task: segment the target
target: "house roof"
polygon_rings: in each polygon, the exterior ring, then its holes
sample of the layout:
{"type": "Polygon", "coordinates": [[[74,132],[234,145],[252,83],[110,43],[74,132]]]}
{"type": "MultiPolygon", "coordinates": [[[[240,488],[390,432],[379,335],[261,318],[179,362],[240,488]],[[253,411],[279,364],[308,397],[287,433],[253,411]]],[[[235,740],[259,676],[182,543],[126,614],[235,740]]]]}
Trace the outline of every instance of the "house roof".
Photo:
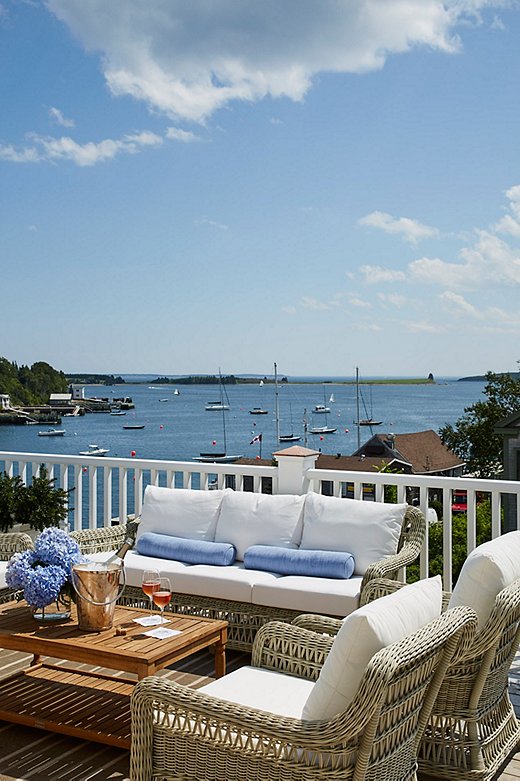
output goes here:
{"type": "Polygon", "coordinates": [[[466,463],[445,446],[436,432],[432,430],[401,434],[376,434],[353,455],[379,456],[387,460],[390,456],[411,464],[413,474],[423,474],[445,472],[462,466],[466,463]]]}

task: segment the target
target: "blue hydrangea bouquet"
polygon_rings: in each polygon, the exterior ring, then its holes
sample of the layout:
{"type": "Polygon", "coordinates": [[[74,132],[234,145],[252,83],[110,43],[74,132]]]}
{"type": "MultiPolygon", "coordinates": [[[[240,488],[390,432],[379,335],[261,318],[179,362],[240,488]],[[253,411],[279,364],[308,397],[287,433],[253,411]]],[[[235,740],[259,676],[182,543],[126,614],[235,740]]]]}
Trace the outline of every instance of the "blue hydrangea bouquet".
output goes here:
{"type": "Polygon", "coordinates": [[[6,583],[8,587],[23,591],[23,597],[32,608],[43,609],[47,606],[67,602],[70,606],[70,598],[74,595],[71,579],[71,569],[73,564],[85,560],[76,541],[65,532],[55,527],[49,527],[39,534],[35,542],[34,549],[14,554],[8,562],[6,570],[6,583]]]}

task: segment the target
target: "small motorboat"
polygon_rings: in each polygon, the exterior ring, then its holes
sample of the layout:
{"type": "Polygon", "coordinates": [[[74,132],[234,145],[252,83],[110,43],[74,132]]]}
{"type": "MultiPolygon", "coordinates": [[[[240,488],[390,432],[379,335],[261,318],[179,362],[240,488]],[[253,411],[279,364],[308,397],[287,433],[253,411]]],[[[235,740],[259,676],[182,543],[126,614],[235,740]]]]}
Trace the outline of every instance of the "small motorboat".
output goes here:
{"type": "Polygon", "coordinates": [[[206,403],[205,408],[206,411],[218,411],[229,410],[229,405],[224,403],[221,401],[210,401],[206,403]]]}
{"type": "Polygon", "coordinates": [[[122,416],[126,415],[126,413],[125,411],[117,410],[112,410],[110,413],[110,415],[115,416],[122,416]]]}
{"type": "Polygon", "coordinates": [[[143,429],[145,428],[145,424],[123,424],[123,429],[135,430],[139,429],[143,429]]]}
{"type": "Polygon", "coordinates": [[[321,426],[323,427],[314,427],[310,429],[310,433],[315,434],[321,435],[326,434],[331,434],[336,432],[338,428],[334,428],[326,426],[321,426]]]}
{"type": "Polygon", "coordinates": [[[97,444],[90,444],[89,449],[84,451],[80,451],[79,454],[83,456],[103,456],[110,451],[108,449],[99,447],[97,444]]]}
{"type": "Polygon", "coordinates": [[[313,412],[316,414],[326,414],[331,412],[330,408],[323,404],[317,404],[314,408],[313,412]]]}
{"type": "Polygon", "coordinates": [[[65,430],[61,429],[49,429],[47,430],[38,432],[38,436],[62,436],[65,434],[65,430]]]}
{"type": "Polygon", "coordinates": [[[256,415],[263,415],[268,414],[268,410],[266,410],[260,407],[255,407],[249,410],[249,414],[256,415]]]}

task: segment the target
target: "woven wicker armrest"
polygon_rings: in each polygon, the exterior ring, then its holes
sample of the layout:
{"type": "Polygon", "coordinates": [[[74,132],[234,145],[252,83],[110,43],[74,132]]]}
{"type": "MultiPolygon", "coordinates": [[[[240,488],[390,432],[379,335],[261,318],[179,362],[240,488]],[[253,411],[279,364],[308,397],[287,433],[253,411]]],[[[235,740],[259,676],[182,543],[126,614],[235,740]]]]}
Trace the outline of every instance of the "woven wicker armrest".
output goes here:
{"type": "Polygon", "coordinates": [[[6,533],[0,533],[0,560],[6,561],[15,553],[33,549],[33,542],[31,537],[27,533],[13,532],[8,532],[6,533]]]}
{"type": "Polygon", "coordinates": [[[123,543],[126,533],[126,525],[123,525],[84,530],[71,532],[70,536],[77,541],[83,554],[89,554],[106,551],[113,551],[118,549],[123,543]]]}
{"type": "Polygon", "coordinates": [[[256,635],[252,652],[252,666],[271,669],[291,675],[312,680],[316,680],[332,645],[332,638],[324,636],[312,631],[283,622],[273,621],[261,627],[256,635]]]}
{"type": "Polygon", "coordinates": [[[293,619],[292,624],[301,628],[318,633],[331,636],[331,637],[335,636],[341,627],[343,622],[339,619],[316,614],[302,614],[293,619]]]}

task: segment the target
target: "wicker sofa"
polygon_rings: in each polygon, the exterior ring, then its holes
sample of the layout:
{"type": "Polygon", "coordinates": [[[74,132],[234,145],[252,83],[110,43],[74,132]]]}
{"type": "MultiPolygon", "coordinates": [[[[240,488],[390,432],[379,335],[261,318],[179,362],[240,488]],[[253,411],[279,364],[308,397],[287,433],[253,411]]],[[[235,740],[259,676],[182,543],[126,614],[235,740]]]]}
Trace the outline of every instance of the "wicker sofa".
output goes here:
{"type": "Polygon", "coordinates": [[[5,533],[0,533],[0,603],[9,601],[13,595],[13,591],[6,586],[5,577],[7,563],[13,554],[19,552],[32,549],[33,545],[32,539],[28,534],[15,532],[9,532],[5,533]]]}
{"type": "MultiPolygon", "coordinates": [[[[424,535],[424,517],[418,509],[406,506],[342,499],[311,493],[304,495],[268,495],[226,490],[198,491],[147,486],[135,547],[125,558],[126,586],[122,601],[128,604],[147,603],[140,587],[144,569],[155,568],[171,578],[174,594],[171,605],[174,611],[223,618],[229,621],[229,647],[250,651],[258,628],[270,620],[290,621],[300,613],[317,612],[335,616],[345,616],[357,608],[366,585],[374,578],[397,578],[400,569],[418,558],[424,535]],[[322,553],[352,553],[355,564],[352,577],[316,576],[312,568],[299,574],[284,573],[269,564],[261,569],[248,567],[248,558],[254,545],[294,558],[322,553]],[[236,559],[230,564],[222,566],[197,560],[199,547],[214,547],[219,545],[232,545],[236,559]],[[173,547],[160,557],[143,553],[150,536],[173,539],[173,547]],[[195,547],[195,557],[188,561],[177,560],[177,545],[187,542],[195,547]]],[[[73,533],[83,552],[98,560],[118,547],[125,535],[125,527],[104,528],[73,533]]]]}

